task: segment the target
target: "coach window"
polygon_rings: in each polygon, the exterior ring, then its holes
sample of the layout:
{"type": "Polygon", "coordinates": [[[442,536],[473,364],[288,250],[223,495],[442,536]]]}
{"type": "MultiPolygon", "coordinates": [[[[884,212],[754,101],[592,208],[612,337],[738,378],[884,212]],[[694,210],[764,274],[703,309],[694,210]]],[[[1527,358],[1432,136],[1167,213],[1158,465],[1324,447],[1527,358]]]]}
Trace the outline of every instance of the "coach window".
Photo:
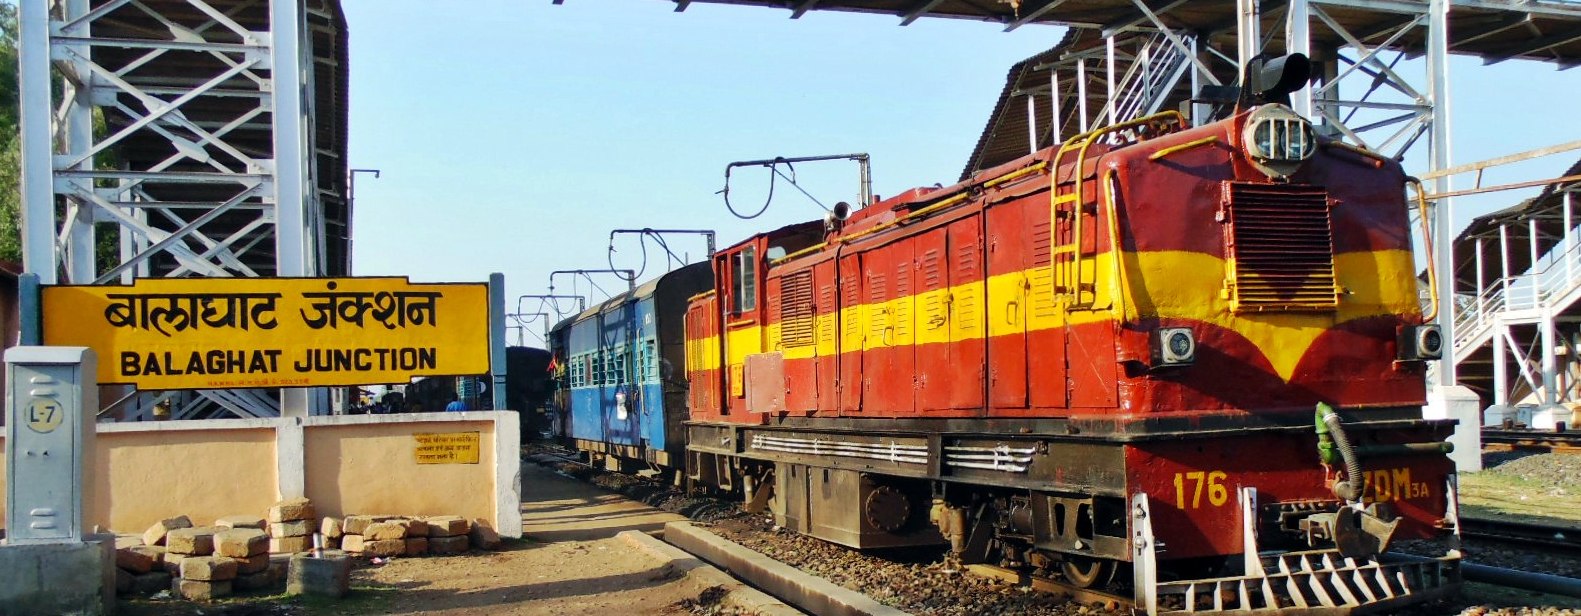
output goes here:
{"type": "Polygon", "coordinates": [[[733,275],[734,299],[733,311],[738,314],[755,310],[756,280],[756,260],[755,247],[749,246],[737,253],[733,275]]]}

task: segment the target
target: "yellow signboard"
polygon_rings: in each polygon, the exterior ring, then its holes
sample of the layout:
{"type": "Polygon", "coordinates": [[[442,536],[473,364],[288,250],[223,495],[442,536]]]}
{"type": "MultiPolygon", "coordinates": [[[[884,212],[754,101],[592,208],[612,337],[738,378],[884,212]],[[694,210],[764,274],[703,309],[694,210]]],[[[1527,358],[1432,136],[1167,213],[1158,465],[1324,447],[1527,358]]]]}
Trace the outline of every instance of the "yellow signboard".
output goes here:
{"type": "Polygon", "coordinates": [[[473,431],[456,433],[421,433],[413,434],[416,442],[415,459],[417,464],[479,464],[480,432],[473,431]]]}
{"type": "Polygon", "coordinates": [[[413,284],[398,276],[359,278],[246,278],[144,279],[131,286],[47,286],[42,291],[44,345],[92,347],[99,356],[99,382],[134,384],[143,390],[327,386],[408,382],[413,376],[470,375],[489,373],[488,287],[485,283],[413,284]]]}

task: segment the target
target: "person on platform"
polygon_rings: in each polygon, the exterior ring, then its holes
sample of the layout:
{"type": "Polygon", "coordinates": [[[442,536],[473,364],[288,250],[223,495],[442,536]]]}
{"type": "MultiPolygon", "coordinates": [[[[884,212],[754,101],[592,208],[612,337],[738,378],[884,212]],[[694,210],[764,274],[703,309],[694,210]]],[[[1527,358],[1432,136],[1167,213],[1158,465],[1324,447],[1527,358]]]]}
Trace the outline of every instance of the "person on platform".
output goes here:
{"type": "Polygon", "coordinates": [[[450,394],[451,401],[446,406],[444,410],[447,412],[463,412],[468,410],[466,403],[455,396],[455,394],[450,394]]]}

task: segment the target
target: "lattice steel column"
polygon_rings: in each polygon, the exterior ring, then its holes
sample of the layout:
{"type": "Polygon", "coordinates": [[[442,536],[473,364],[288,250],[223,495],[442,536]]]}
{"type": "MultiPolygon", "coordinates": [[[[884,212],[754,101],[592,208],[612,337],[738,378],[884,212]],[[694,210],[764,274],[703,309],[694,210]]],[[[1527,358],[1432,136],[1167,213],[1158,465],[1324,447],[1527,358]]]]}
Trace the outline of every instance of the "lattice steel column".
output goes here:
{"type": "MultiPolygon", "coordinates": [[[[108,283],[146,276],[308,276],[324,274],[324,216],[316,179],[313,40],[303,0],[20,0],[21,54],[24,268],[46,283],[108,283]],[[116,263],[95,263],[95,224],[112,223],[120,229],[122,246],[116,263]],[[59,77],[58,108],[52,108],[52,70],[59,77]]],[[[202,392],[202,400],[242,416],[277,414],[275,402],[254,392],[202,392]]],[[[302,409],[302,393],[283,394],[287,409],[302,409]]]]}

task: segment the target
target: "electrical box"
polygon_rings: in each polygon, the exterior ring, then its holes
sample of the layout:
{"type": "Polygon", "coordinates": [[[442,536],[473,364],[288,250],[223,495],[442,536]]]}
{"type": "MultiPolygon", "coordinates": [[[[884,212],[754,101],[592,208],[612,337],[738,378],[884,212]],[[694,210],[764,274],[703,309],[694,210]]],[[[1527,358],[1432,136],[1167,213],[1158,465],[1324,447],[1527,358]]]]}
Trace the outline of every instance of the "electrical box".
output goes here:
{"type": "Polygon", "coordinates": [[[84,535],[85,486],[84,470],[91,462],[94,445],[97,390],[95,357],[90,348],[25,346],[7,349],[4,356],[6,371],[6,541],[10,544],[81,542],[84,535]]]}

